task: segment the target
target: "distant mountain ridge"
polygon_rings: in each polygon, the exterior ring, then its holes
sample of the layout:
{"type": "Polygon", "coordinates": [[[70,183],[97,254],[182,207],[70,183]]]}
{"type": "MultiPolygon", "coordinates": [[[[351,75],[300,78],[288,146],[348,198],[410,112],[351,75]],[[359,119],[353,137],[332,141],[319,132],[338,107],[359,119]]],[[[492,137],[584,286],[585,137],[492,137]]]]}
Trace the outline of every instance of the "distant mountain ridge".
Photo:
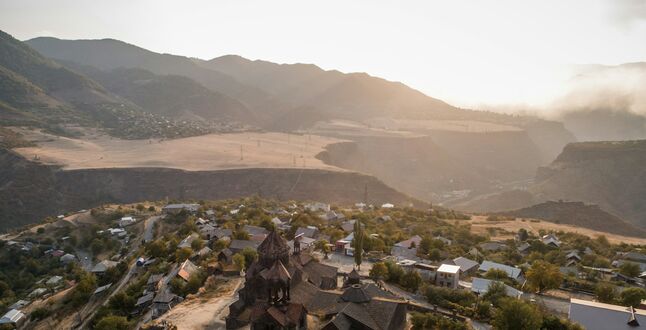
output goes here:
{"type": "Polygon", "coordinates": [[[426,119],[477,120],[525,126],[539,119],[460,109],[426,95],[399,82],[392,82],[363,73],[342,73],[338,71],[325,71],[312,64],[278,64],[260,60],[252,61],[236,55],[221,56],[208,61],[180,56],[157,53],[113,39],[91,40],[64,40],[48,37],[39,37],[24,42],[49,58],[91,66],[108,71],[120,68],[135,68],[144,69],[158,75],[178,75],[188,77],[213,91],[221,93],[239,101],[247,107],[262,126],[269,129],[290,130],[310,127],[315,121],[335,119],[361,120],[380,116],[397,118],[426,119]]]}
{"type": "Polygon", "coordinates": [[[112,93],[129,100],[149,112],[171,117],[200,120],[233,120],[241,122],[254,123],[254,117],[244,105],[235,99],[221,93],[213,91],[187,77],[174,75],[157,75],[145,69],[133,68],[119,68],[108,71],[100,70],[94,67],[82,65],[72,62],[61,62],[68,67],[89,77],[98,82],[112,93]]]}

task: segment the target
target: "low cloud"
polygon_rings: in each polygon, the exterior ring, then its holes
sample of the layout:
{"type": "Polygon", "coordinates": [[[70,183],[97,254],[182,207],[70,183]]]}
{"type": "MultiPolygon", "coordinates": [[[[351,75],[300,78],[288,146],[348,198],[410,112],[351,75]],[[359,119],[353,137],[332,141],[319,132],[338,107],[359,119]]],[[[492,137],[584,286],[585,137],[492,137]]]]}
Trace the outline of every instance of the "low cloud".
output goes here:
{"type": "Polygon", "coordinates": [[[609,0],[610,8],[610,19],[616,24],[623,27],[631,27],[632,25],[641,21],[646,21],[646,1],[642,0],[609,0]]]}

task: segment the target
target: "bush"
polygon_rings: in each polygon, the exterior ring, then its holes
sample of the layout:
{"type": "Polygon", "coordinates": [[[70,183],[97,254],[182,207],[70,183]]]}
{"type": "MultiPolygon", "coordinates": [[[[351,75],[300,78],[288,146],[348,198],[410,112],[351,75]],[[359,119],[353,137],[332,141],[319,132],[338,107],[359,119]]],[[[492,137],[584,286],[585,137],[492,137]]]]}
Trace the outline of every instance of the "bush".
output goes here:
{"type": "Polygon", "coordinates": [[[463,322],[457,321],[443,316],[431,313],[425,313],[413,312],[411,316],[412,329],[416,330],[423,329],[461,330],[465,330],[470,328],[463,322]]]}
{"type": "Polygon", "coordinates": [[[399,283],[401,278],[404,274],[404,270],[398,265],[391,261],[386,261],[385,264],[388,271],[387,270],[388,276],[387,281],[390,282],[395,283],[399,283]]]}
{"type": "Polygon", "coordinates": [[[43,319],[47,317],[52,313],[49,309],[42,307],[41,307],[34,309],[30,314],[30,320],[36,320],[38,321],[43,319]]]}
{"type": "Polygon", "coordinates": [[[638,307],[641,303],[642,300],[646,299],[646,290],[641,288],[637,288],[633,287],[634,288],[628,288],[624,290],[620,293],[620,298],[621,304],[625,306],[629,306],[638,307]]]}
{"type": "Polygon", "coordinates": [[[86,303],[89,299],[93,293],[96,288],[97,284],[96,277],[92,274],[84,273],[80,275],[80,279],[74,290],[72,292],[70,296],[70,300],[73,306],[76,307],[80,306],[86,303]]]}
{"type": "Polygon", "coordinates": [[[94,329],[97,330],[129,330],[132,325],[126,317],[118,316],[106,316],[99,321],[96,325],[94,329]]]}
{"type": "Polygon", "coordinates": [[[541,313],[532,305],[524,301],[511,298],[506,298],[501,302],[500,307],[495,313],[492,325],[499,330],[515,330],[519,329],[530,330],[540,330],[543,321],[541,313]]]}
{"type": "Polygon", "coordinates": [[[409,291],[413,292],[417,291],[422,282],[422,278],[421,277],[417,271],[412,270],[407,272],[401,277],[400,281],[400,285],[409,291]]]}
{"type": "Polygon", "coordinates": [[[451,308],[451,304],[455,304],[459,305],[463,307],[469,307],[473,305],[476,300],[476,296],[471,292],[466,290],[452,289],[443,287],[427,286],[425,294],[429,302],[429,303],[443,307],[451,308]]]}

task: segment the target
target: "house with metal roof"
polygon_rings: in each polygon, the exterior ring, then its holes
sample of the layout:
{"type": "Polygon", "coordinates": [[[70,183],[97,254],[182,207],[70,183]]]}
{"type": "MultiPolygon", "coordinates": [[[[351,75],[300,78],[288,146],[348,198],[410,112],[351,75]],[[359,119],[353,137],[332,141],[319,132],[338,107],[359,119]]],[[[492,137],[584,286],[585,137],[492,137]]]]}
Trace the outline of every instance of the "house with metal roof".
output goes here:
{"type": "Polygon", "coordinates": [[[506,272],[508,277],[515,280],[520,281],[522,274],[522,270],[519,268],[498,263],[486,260],[479,266],[479,272],[485,273],[491,269],[497,269],[506,272]]]}
{"type": "Polygon", "coordinates": [[[479,295],[482,295],[488,292],[489,288],[492,283],[500,283],[504,285],[507,296],[517,298],[521,296],[523,292],[505,284],[504,282],[492,280],[481,278],[473,278],[472,280],[471,291],[479,295]]]}
{"type": "Polygon", "coordinates": [[[465,274],[474,274],[478,269],[480,265],[478,262],[464,257],[458,257],[454,259],[453,258],[453,263],[458,266],[459,266],[462,273],[465,274]]]}
{"type": "Polygon", "coordinates": [[[608,304],[596,302],[571,298],[568,316],[571,321],[578,323],[588,330],[609,330],[607,329],[620,330],[637,329],[642,327],[642,325],[646,327],[646,311],[629,307],[608,304]]]}
{"type": "Polygon", "coordinates": [[[0,319],[0,325],[5,324],[12,324],[16,327],[24,322],[26,318],[25,319],[25,314],[20,311],[16,309],[11,309],[5,314],[0,319]]]}

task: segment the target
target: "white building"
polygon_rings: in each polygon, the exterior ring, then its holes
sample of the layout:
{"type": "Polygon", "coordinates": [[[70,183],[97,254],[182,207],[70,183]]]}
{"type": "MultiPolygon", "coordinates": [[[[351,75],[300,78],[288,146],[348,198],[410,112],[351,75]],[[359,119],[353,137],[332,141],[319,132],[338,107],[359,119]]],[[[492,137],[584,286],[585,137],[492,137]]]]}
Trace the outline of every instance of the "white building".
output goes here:
{"type": "Polygon", "coordinates": [[[436,280],[436,285],[444,287],[448,287],[450,288],[457,289],[459,281],[460,275],[460,266],[454,265],[443,264],[437,269],[436,280]]]}
{"type": "Polygon", "coordinates": [[[18,327],[18,325],[24,322],[25,318],[25,314],[20,311],[16,309],[12,309],[5,314],[0,319],[0,325],[7,324],[12,324],[17,327],[18,327]]]}
{"type": "Polygon", "coordinates": [[[122,228],[136,223],[136,220],[131,216],[125,216],[127,217],[122,217],[119,222],[119,226],[122,227],[122,228]]]}

